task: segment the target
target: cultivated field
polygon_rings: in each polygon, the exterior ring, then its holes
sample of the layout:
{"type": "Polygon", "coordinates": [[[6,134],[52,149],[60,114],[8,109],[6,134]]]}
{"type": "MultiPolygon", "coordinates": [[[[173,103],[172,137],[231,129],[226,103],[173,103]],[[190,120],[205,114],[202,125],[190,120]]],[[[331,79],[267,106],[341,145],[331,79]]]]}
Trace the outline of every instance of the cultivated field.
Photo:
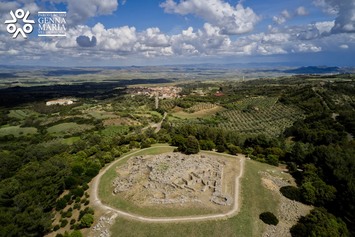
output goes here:
{"type": "Polygon", "coordinates": [[[219,125],[219,127],[236,131],[242,134],[252,135],[265,134],[272,136],[276,136],[282,133],[287,127],[291,127],[294,122],[304,117],[302,112],[298,109],[287,106],[276,102],[275,98],[269,98],[261,97],[263,98],[256,97],[258,98],[249,98],[232,104],[233,109],[227,110],[220,113],[220,115],[224,120],[219,125]]]}
{"type": "Polygon", "coordinates": [[[37,129],[33,127],[29,127],[11,126],[5,126],[1,128],[0,129],[0,136],[12,135],[16,137],[23,135],[32,134],[33,134],[37,133],[37,129]]]}
{"type": "Polygon", "coordinates": [[[203,105],[198,105],[194,106],[189,109],[190,112],[187,112],[181,109],[176,111],[174,107],[174,110],[177,112],[172,113],[172,115],[178,118],[183,119],[205,118],[215,115],[218,112],[220,112],[224,110],[224,108],[223,107],[211,104],[203,104],[208,106],[203,107],[203,105]]]}
{"type": "Polygon", "coordinates": [[[48,133],[49,133],[54,136],[60,136],[73,134],[80,133],[86,130],[88,130],[94,128],[94,126],[85,124],[78,124],[73,122],[71,123],[63,123],[50,127],[47,129],[48,133]]]}

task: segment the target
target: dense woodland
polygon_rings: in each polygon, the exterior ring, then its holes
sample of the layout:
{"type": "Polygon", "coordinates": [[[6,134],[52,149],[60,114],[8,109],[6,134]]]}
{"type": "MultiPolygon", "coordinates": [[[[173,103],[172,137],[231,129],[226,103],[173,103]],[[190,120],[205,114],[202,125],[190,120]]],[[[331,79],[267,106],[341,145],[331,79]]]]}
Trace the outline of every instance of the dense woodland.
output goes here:
{"type": "MultiPolygon", "coordinates": [[[[287,187],[281,190],[285,196],[315,206],[314,210],[291,229],[292,236],[355,236],[355,202],[355,144],[351,137],[354,133],[355,119],[355,107],[354,100],[345,99],[355,95],[354,83],[338,81],[322,83],[295,78],[283,78],[276,80],[256,80],[242,83],[228,82],[218,83],[217,89],[212,89],[207,96],[191,95],[194,88],[216,87],[216,84],[190,83],[184,85],[183,93],[187,96],[174,102],[181,108],[189,108],[198,102],[215,103],[229,110],[232,103],[248,96],[260,96],[277,97],[279,103],[289,106],[295,106],[304,112],[304,119],[299,119],[281,135],[272,137],[265,134],[250,136],[215,126],[221,121],[220,115],[202,119],[178,121],[168,116],[163,122],[161,130],[156,134],[152,128],[141,131],[142,126],[131,126],[128,131],[114,136],[104,136],[99,132],[105,128],[100,119],[78,117],[66,118],[45,124],[38,122],[36,117],[28,117],[22,123],[8,115],[11,108],[2,107],[0,111],[0,125],[8,124],[37,127],[37,134],[17,136],[9,135],[0,137],[0,236],[42,236],[67,224],[71,226],[73,237],[79,233],[74,231],[89,227],[93,221],[93,211],[88,205],[87,183],[98,174],[101,168],[132,149],[148,147],[155,143],[169,143],[182,152],[189,154],[196,153],[200,150],[213,150],[232,154],[243,153],[252,159],[274,165],[285,163],[297,181],[298,187],[287,187]],[[79,124],[91,124],[93,128],[76,134],[80,139],[70,144],[59,143],[47,131],[48,127],[65,122],[75,122],[79,124]],[[80,218],[68,224],[70,213],[61,211],[68,205],[73,205],[80,210],[80,218]],[[62,212],[60,226],[52,225],[52,219],[55,212],[62,212]],[[217,90],[223,92],[224,96],[219,97],[213,96],[217,90]]],[[[128,103],[137,107],[148,105],[153,108],[154,100],[140,97],[127,99],[124,95],[109,94],[108,98],[100,98],[97,103],[114,103],[121,108],[128,103]]],[[[70,115],[75,107],[82,105],[45,107],[42,102],[31,103],[36,112],[45,116],[55,113],[70,115]]],[[[171,111],[161,108],[157,110],[162,114],[171,111]]],[[[125,113],[129,116],[134,108],[130,107],[125,113]]]]}

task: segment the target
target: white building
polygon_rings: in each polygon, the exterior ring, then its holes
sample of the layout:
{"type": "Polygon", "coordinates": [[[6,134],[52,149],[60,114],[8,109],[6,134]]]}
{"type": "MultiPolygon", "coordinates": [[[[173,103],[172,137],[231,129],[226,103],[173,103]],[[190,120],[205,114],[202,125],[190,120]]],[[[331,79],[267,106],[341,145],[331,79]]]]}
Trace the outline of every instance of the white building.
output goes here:
{"type": "Polygon", "coordinates": [[[47,106],[56,105],[70,105],[74,103],[73,100],[65,99],[57,99],[59,100],[55,100],[47,101],[46,104],[47,106]]]}

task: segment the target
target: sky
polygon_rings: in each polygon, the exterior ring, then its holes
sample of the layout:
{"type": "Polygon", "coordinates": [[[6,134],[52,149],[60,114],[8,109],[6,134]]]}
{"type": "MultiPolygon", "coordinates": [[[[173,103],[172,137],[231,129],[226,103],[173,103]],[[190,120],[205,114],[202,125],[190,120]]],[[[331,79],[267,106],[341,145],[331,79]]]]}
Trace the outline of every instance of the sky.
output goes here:
{"type": "MultiPolygon", "coordinates": [[[[355,0],[244,0],[239,1],[231,0],[27,0],[11,1],[0,0],[0,65],[65,66],[109,66],[195,64],[206,63],[224,64],[239,63],[275,64],[295,66],[326,66],[355,66],[355,0]],[[38,37],[38,18],[36,14],[40,11],[66,11],[65,24],[65,37],[38,37]],[[18,9],[30,12],[29,19],[35,21],[33,32],[25,40],[20,33],[15,40],[7,30],[5,21],[11,19],[10,11],[14,12],[18,9]]],[[[19,21],[16,27],[22,27],[24,23],[19,21]]]]}

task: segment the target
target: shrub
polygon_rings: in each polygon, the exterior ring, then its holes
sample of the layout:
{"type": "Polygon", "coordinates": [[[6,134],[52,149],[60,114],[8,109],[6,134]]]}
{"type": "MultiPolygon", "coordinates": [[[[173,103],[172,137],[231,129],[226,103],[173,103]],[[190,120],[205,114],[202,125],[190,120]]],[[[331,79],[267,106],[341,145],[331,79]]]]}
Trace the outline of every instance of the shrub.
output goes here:
{"type": "MultiPolygon", "coordinates": [[[[84,183],[82,186],[83,191],[84,190],[87,190],[89,187],[87,183],[84,183]]],[[[85,194],[86,194],[86,193],[85,192],[85,194]]]]}
{"type": "Polygon", "coordinates": [[[83,236],[82,233],[78,230],[74,230],[70,235],[70,237],[82,237],[83,236]]]}
{"type": "Polygon", "coordinates": [[[77,187],[79,188],[76,188],[72,190],[71,191],[72,195],[74,195],[76,197],[82,197],[84,195],[84,191],[83,188],[77,187]]]}
{"type": "Polygon", "coordinates": [[[222,153],[226,151],[226,149],[224,145],[218,145],[216,146],[217,152],[222,153]]]}
{"type": "Polygon", "coordinates": [[[260,214],[259,217],[265,224],[272,225],[277,225],[279,221],[278,220],[277,218],[273,213],[269,212],[264,212],[260,214]]]}
{"type": "Polygon", "coordinates": [[[81,206],[81,204],[79,203],[75,203],[74,205],[74,209],[80,210],[81,206]]]}
{"type": "Polygon", "coordinates": [[[53,229],[53,231],[56,231],[60,229],[60,226],[59,225],[55,225],[53,229]]]}
{"type": "Polygon", "coordinates": [[[300,191],[297,187],[291,186],[286,186],[281,188],[280,187],[280,192],[286,197],[292,200],[300,201],[301,199],[301,195],[300,191]]]}
{"type": "Polygon", "coordinates": [[[80,227],[84,228],[88,228],[89,227],[93,224],[94,220],[94,219],[93,215],[89,214],[86,214],[81,218],[80,223],[80,227]]]}
{"type": "Polygon", "coordinates": [[[71,219],[70,224],[72,225],[77,221],[75,219],[71,219]]]}
{"type": "Polygon", "coordinates": [[[59,226],[64,227],[68,224],[68,221],[65,219],[64,218],[61,222],[61,225],[59,226]]]}
{"type": "Polygon", "coordinates": [[[67,204],[67,200],[63,198],[59,199],[56,203],[56,209],[57,211],[61,210],[65,208],[67,204]]]}

